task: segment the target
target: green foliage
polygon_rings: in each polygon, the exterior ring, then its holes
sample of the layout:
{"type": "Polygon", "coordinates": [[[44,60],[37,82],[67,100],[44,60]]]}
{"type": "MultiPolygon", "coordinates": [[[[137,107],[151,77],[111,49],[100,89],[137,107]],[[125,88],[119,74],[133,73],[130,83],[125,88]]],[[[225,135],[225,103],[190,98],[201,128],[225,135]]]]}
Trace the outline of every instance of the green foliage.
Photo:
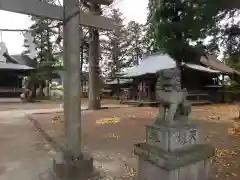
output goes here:
{"type": "Polygon", "coordinates": [[[240,87],[239,83],[238,83],[235,81],[233,81],[231,85],[226,87],[227,92],[230,93],[236,94],[240,94],[240,87]]]}
{"type": "MultiPolygon", "coordinates": [[[[226,90],[229,92],[230,92],[234,94],[240,94],[240,79],[239,75],[235,74],[235,75],[230,76],[231,82],[230,86],[227,86],[226,90]]],[[[231,57],[227,59],[226,58],[226,63],[231,67],[238,71],[240,71],[240,57],[233,56],[231,57]]]]}
{"type": "MultiPolygon", "coordinates": [[[[174,58],[177,62],[186,61],[194,61],[199,58],[199,55],[201,55],[205,52],[209,52],[209,48],[213,52],[219,49],[219,42],[216,38],[224,31],[219,26],[219,22],[225,18],[230,12],[234,12],[237,10],[230,5],[229,1],[223,0],[214,1],[202,0],[163,0],[159,1],[155,0],[149,0],[148,34],[151,39],[149,45],[152,51],[160,51],[168,54],[174,58]],[[205,38],[210,36],[213,37],[211,42],[208,47],[203,48],[203,45],[200,50],[199,47],[195,45],[189,45],[193,42],[202,45],[205,38]]],[[[234,0],[232,3],[236,3],[234,0]]]]}
{"type": "MultiPolygon", "coordinates": [[[[54,67],[57,63],[59,59],[55,58],[53,54],[59,49],[55,47],[57,46],[56,41],[52,40],[58,35],[59,32],[55,29],[49,27],[55,26],[58,22],[43,18],[36,17],[32,17],[33,25],[29,28],[32,29],[32,35],[34,38],[34,43],[36,44],[37,58],[36,56],[37,64],[37,68],[35,72],[30,76],[32,80],[28,82],[34,83],[31,81],[35,81],[36,84],[42,83],[43,81],[52,79],[54,75],[53,70],[54,72],[54,67]]],[[[27,47],[26,43],[24,47],[27,47]]]]}
{"type": "Polygon", "coordinates": [[[125,56],[129,57],[127,59],[127,66],[130,67],[138,64],[139,59],[141,59],[144,53],[145,55],[146,51],[146,50],[144,42],[145,39],[144,38],[145,32],[144,25],[138,23],[134,21],[132,21],[128,23],[126,27],[126,31],[128,32],[128,37],[126,38],[131,40],[128,47],[128,50],[125,55],[125,56]]]}
{"type": "Polygon", "coordinates": [[[111,10],[108,15],[110,17],[115,20],[116,23],[120,28],[113,32],[106,32],[105,36],[102,38],[101,43],[101,51],[103,58],[105,58],[104,62],[105,64],[107,77],[108,76],[112,78],[115,77],[117,72],[118,72],[125,66],[126,60],[126,54],[131,41],[128,37],[128,33],[126,29],[123,24],[123,20],[124,20],[122,13],[117,9],[111,9],[111,10]]]}
{"type": "Polygon", "coordinates": [[[104,59],[106,70],[105,74],[110,78],[116,78],[116,73],[121,71],[122,69],[127,67],[131,67],[138,64],[139,59],[142,58],[143,54],[146,53],[146,50],[144,42],[145,29],[143,25],[133,21],[130,22],[126,25],[123,24],[124,18],[122,13],[117,9],[113,9],[107,14],[110,18],[114,19],[120,28],[114,32],[107,32],[103,37],[101,41],[101,52],[104,59]]]}

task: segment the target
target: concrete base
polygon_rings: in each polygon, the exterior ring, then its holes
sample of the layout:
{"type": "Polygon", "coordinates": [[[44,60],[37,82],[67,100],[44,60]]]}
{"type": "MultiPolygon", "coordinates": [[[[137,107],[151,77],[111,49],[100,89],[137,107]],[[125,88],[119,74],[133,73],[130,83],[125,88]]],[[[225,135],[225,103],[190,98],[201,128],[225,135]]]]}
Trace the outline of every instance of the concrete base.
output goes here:
{"type": "Polygon", "coordinates": [[[67,158],[62,155],[62,153],[58,153],[54,159],[53,160],[53,170],[54,174],[58,180],[86,180],[92,177],[97,175],[95,171],[94,173],[93,161],[92,157],[86,154],[81,155],[79,158],[75,159],[67,158]]]}
{"type": "Polygon", "coordinates": [[[206,144],[202,144],[194,145],[190,148],[177,150],[174,152],[170,152],[145,143],[135,144],[135,153],[139,158],[139,180],[154,180],[158,179],[167,180],[207,180],[209,177],[210,162],[210,158],[214,156],[215,150],[211,145],[206,144]]]}
{"type": "Polygon", "coordinates": [[[161,168],[151,163],[140,158],[139,159],[139,176],[138,180],[155,180],[159,179],[166,180],[208,180],[210,176],[209,172],[210,168],[211,160],[209,159],[204,160],[182,167],[172,170],[169,171],[161,168]]]}
{"type": "Polygon", "coordinates": [[[148,161],[156,166],[157,166],[168,171],[169,171],[180,168],[181,167],[187,166],[190,164],[194,164],[197,162],[213,157],[215,153],[215,150],[211,145],[205,144],[194,145],[194,146],[188,149],[184,149],[173,152],[169,152],[144,143],[140,143],[135,145],[134,153],[140,158],[146,160],[144,161],[148,161]]]}

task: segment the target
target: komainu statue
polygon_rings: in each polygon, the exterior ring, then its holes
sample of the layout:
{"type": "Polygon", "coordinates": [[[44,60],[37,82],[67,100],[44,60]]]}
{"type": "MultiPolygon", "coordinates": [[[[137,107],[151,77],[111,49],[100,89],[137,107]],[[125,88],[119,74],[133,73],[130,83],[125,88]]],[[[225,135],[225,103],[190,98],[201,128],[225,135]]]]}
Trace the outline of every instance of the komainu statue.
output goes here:
{"type": "Polygon", "coordinates": [[[156,85],[156,96],[157,102],[158,102],[163,106],[163,110],[159,112],[159,114],[155,123],[157,124],[161,124],[163,123],[168,125],[172,125],[181,123],[186,124],[189,120],[188,116],[191,110],[191,106],[189,102],[188,102],[186,98],[187,96],[187,90],[185,89],[181,89],[181,81],[180,83],[181,77],[180,70],[176,68],[171,68],[173,69],[167,69],[163,70],[158,73],[158,77],[156,85]]]}

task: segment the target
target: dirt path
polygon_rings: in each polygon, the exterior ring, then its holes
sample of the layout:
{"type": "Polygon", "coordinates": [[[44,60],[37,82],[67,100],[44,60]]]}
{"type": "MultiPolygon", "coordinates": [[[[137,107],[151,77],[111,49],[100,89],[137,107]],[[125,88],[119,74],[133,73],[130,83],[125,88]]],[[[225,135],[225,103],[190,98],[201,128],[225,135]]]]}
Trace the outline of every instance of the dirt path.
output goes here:
{"type": "MultiPolygon", "coordinates": [[[[14,100],[16,99],[11,100],[11,98],[6,99],[5,98],[3,103],[3,98],[0,98],[0,111],[18,110],[22,110],[39,109],[46,109],[59,108],[62,103],[60,100],[56,101],[45,100],[39,101],[32,103],[22,103],[19,101],[14,100]]],[[[120,101],[116,100],[108,99],[103,99],[101,102],[102,105],[111,104],[119,104],[120,101]]],[[[83,105],[83,106],[87,107],[88,103],[88,100],[86,99],[82,99],[81,101],[83,105]]]]}
{"type": "MultiPolygon", "coordinates": [[[[113,108],[97,111],[87,111],[83,112],[84,140],[85,149],[93,155],[95,161],[95,165],[100,171],[104,172],[107,176],[104,180],[115,178],[114,180],[136,180],[137,160],[133,153],[133,144],[143,141],[145,138],[145,130],[144,125],[153,122],[157,112],[155,108],[146,108],[129,107],[127,108],[113,108]]],[[[38,180],[40,173],[44,174],[51,165],[51,157],[54,153],[40,134],[26,118],[23,114],[19,114],[15,113],[11,113],[5,114],[0,112],[0,141],[1,145],[0,152],[0,180],[38,180]]],[[[228,105],[217,105],[211,106],[194,107],[191,115],[193,119],[199,119],[195,121],[200,127],[203,140],[211,142],[217,149],[217,153],[214,159],[214,165],[216,170],[213,175],[213,179],[222,180],[239,180],[240,174],[240,122],[232,119],[237,115],[237,107],[228,105]]],[[[63,118],[62,113],[54,113],[50,114],[36,114],[31,116],[37,120],[46,131],[50,135],[62,144],[64,143],[63,118]]]]}
{"type": "MultiPolygon", "coordinates": [[[[12,103],[2,104],[0,102],[0,142],[1,146],[0,151],[0,180],[49,180],[49,170],[52,166],[52,162],[51,158],[55,153],[48,144],[39,132],[35,128],[32,122],[25,115],[38,112],[50,112],[59,109],[59,103],[54,102],[30,103],[23,104],[10,102],[12,103]]],[[[109,103],[108,101],[105,103],[109,103]]]]}
{"type": "Polygon", "coordinates": [[[50,167],[51,163],[51,152],[45,141],[41,136],[34,128],[27,118],[21,115],[14,114],[5,116],[0,113],[0,141],[1,145],[0,152],[0,180],[38,180],[38,177],[43,173],[50,167]]]}

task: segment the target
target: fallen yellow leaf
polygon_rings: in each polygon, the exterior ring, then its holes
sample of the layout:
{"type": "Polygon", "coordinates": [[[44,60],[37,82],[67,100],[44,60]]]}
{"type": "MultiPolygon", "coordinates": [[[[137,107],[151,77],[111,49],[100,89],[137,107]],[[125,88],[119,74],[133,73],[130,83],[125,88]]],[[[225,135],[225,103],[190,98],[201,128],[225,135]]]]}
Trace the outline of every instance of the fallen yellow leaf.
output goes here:
{"type": "Polygon", "coordinates": [[[113,117],[109,118],[104,118],[96,121],[96,124],[116,124],[120,122],[120,118],[116,117],[113,117]]]}

